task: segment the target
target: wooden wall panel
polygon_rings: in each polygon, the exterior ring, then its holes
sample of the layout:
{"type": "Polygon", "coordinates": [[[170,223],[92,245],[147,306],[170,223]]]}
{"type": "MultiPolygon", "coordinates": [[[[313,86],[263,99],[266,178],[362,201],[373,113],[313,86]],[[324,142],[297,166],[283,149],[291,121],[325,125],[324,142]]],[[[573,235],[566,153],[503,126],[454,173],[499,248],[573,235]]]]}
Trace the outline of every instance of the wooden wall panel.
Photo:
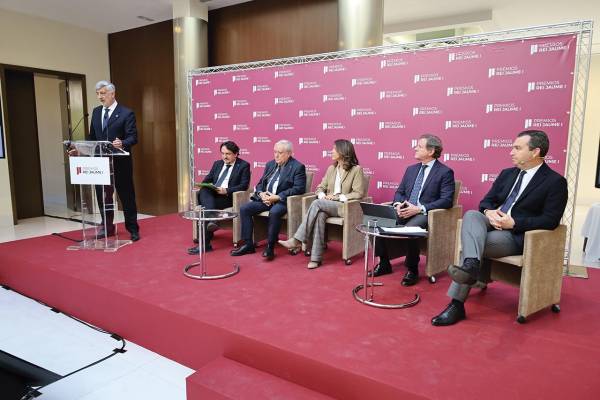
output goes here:
{"type": "Polygon", "coordinates": [[[175,128],[173,34],[172,21],[167,21],[108,35],[111,78],[116,87],[116,100],[135,111],[138,130],[138,144],[133,147],[134,175],[138,212],[155,215],[177,212],[177,173],[175,128]]]}
{"type": "Polygon", "coordinates": [[[39,150],[34,80],[34,76],[31,71],[13,70],[5,69],[6,87],[6,101],[8,134],[10,134],[10,158],[12,165],[14,200],[16,200],[16,207],[17,219],[39,217],[44,215],[43,197],[39,150]]]}
{"type": "Polygon", "coordinates": [[[256,0],[215,10],[209,12],[209,62],[211,66],[321,53],[337,51],[338,20],[337,0],[256,0]]]}

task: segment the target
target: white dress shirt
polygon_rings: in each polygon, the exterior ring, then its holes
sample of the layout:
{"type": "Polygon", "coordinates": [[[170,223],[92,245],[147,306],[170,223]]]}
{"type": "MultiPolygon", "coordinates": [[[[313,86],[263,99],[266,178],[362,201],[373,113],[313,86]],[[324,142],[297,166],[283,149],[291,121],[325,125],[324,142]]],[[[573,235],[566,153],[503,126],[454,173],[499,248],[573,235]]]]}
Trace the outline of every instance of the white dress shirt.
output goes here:
{"type": "MultiPolygon", "coordinates": [[[[525,170],[525,174],[522,179],[521,185],[517,196],[515,200],[506,214],[510,215],[513,207],[516,203],[527,186],[533,177],[539,169],[543,163],[540,164],[527,170],[525,170]]],[[[518,178],[513,184],[509,193],[510,194],[515,186],[518,178]]]]}
{"type": "MultiPolygon", "coordinates": [[[[106,121],[107,122],[111,117],[117,105],[117,101],[116,100],[107,108],[109,109],[108,113],[108,117],[106,121]]],[[[104,115],[106,107],[102,107],[101,116],[101,122],[102,128],[104,131],[104,115]]]]}
{"type": "MultiPolygon", "coordinates": [[[[219,187],[224,188],[228,188],[228,183],[231,176],[231,174],[235,164],[235,160],[231,165],[231,166],[227,172],[227,175],[219,187]]],[[[225,162],[215,182],[218,181],[222,174],[225,172],[227,165],[225,162]]]]}
{"type": "MultiPolygon", "coordinates": [[[[334,184],[334,195],[339,194],[339,201],[343,202],[347,202],[347,198],[344,194],[340,193],[342,192],[341,187],[341,178],[340,169],[336,167],[336,176],[334,184]]],[[[318,193],[318,199],[322,199],[326,197],[326,195],[323,191],[318,193]]]]}

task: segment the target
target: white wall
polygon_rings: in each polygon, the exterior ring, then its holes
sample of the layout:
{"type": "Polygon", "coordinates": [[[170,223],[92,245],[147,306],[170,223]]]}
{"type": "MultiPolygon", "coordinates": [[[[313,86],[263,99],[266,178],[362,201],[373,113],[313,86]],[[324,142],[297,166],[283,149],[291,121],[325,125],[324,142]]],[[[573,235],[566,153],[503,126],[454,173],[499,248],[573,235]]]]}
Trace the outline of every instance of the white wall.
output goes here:
{"type": "Polygon", "coordinates": [[[57,78],[41,76],[35,76],[34,80],[38,133],[39,150],[44,207],[44,214],[54,215],[54,210],[66,209],[67,205],[64,148],[61,143],[63,139],[63,126],[60,96],[60,85],[66,81],[57,78]]]}
{"type": "MultiPolygon", "coordinates": [[[[109,78],[108,38],[106,34],[96,32],[21,14],[0,10],[0,63],[82,74],[86,76],[87,102],[89,113],[96,104],[94,85],[99,80],[109,78]]],[[[11,201],[7,159],[0,159],[0,226],[13,225],[11,201]]]]}
{"type": "Polygon", "coordinates": [[[600,136],[600,53],[592,56],[586,106],[586,113],[584,125],[584,134],[582,142],[582,146],[580,168],[578,183],[577,197],[576,201],[578,205],[583,205],[588,206],[595,202],[600,202],[600,188],[595,188],[596,168],[600,136]]]}

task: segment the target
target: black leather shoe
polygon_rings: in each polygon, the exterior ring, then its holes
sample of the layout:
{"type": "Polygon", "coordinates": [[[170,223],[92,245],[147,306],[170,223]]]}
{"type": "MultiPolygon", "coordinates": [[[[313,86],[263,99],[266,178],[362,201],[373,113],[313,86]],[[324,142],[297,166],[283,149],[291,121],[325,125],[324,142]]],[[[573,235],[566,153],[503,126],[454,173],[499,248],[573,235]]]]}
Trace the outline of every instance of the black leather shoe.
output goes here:
{"type": "Polygon", "coordinates": [[[230,254],[233,256],[242,256],[242,255],[255,253],[255,249],[253,245],[247,244],[245,244],[240,247],[231,251],[230,254]]]}
{"type": "Polygon", "coordinates": [[[108,232],[105,231],[104,228],[101,228],[96,236],[96,239],[105,239],[103,238],[114,236],[115,232],[114,224],[112,229],[108,229],[108,232]]]}
{"type": "Polygon", "coordinates": [[[140,241],[140,237],[139,232],[132,232],[131,235],[131,240],[134,242],[138,241],[139,239],[140,241]]]}
{"type": "Polygon", "coordinates": [[[416,284],[418,282],[419,278],[418,272],[413,272],[415,271],[408,270],[404,276],[401,282],[402,287],[403,286],[412,286],[416,284]]]}
{"type": "Polygon", "coordinates": [[[381,263],[381,262],[377,264],[373,270],[373,272],[369,271],[367,276],[371,277],[373,275],[376,277],[383,275],[390,274],[392,273],[392,269],[391,264],[387,263],[381,263]]]}
{"type": "Polygon", "coordinates": [[[262,254],[262,257],[266,258],[269,261],[273,260],[275,256],[274,250],[273,247],[268,245],[265,249],[262,254]]]}
{"type": "MultiPolygon", "coordinates": [[[[187,253],[190,255],[198,255],[199,253],[199,249],[198,245],[187,249],[187,253]]],[[[209,244],[205,246],[205,253],[213,251],[212,245],[209,244]]]]}
{"type": "Polygon", "coordinates": [[[476,283],[478,278],[480,274],[480,263],[478,259],[472,258],[466,258],[464,261],[462,266],[454,265],[450,265],[448,268],[448,273],[452,280],[460,284],[472,285],[476,283]]]}
{"type": "Polygon", "coordinates": [[[466,318],[465,308],[463,304],[459,302],[451,302],[440,314],[432,318],[431,323],[435,326],[446,326],[455,324],[460,321],[466,318]]]}
{"type": "Polygon", "coordinates": [[[213,222],[209,222],[206,226],[207,231],[212,233],[220,229],[220,227],[217,223],[213,222]]]}

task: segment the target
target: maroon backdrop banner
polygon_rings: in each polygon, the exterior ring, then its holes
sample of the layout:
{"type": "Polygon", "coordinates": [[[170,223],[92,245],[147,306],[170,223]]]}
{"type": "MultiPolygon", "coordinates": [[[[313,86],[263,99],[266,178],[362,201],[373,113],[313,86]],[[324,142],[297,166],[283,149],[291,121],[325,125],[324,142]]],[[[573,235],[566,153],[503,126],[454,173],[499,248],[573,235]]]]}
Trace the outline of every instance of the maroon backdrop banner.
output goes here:
{"type": "Polygon", "coordinates": [[[345,137],[354,143],[360,163],[371,177],[369,192],[376,202],[391,200],[407,166],[415,162],[412,148],[421,134],[432,133],[441,137],[445,148],[440,160],[455,170],[455,178],[463,183],[459,202],[467,209],[476,208],[501,169],[512,166],[509,153],[516,134],[525,129],[542,129],[549,134],[551,145],[546,162],[561,174],[565,172],[576,48],[576,35],[563,35],[549,37],[374,55],[225,72],[190,74],[195,181],[207,173],[214,160],[219,158],[219,144],[231,139],[241,147],[240,156],[251,163],[253,185],[261,177],[266,162],[273,158],[273,143],[285,138],[294,143],[294,156],[315,173],[315,182],[319,183],[329,163],[334,140],[345,137]]]}

